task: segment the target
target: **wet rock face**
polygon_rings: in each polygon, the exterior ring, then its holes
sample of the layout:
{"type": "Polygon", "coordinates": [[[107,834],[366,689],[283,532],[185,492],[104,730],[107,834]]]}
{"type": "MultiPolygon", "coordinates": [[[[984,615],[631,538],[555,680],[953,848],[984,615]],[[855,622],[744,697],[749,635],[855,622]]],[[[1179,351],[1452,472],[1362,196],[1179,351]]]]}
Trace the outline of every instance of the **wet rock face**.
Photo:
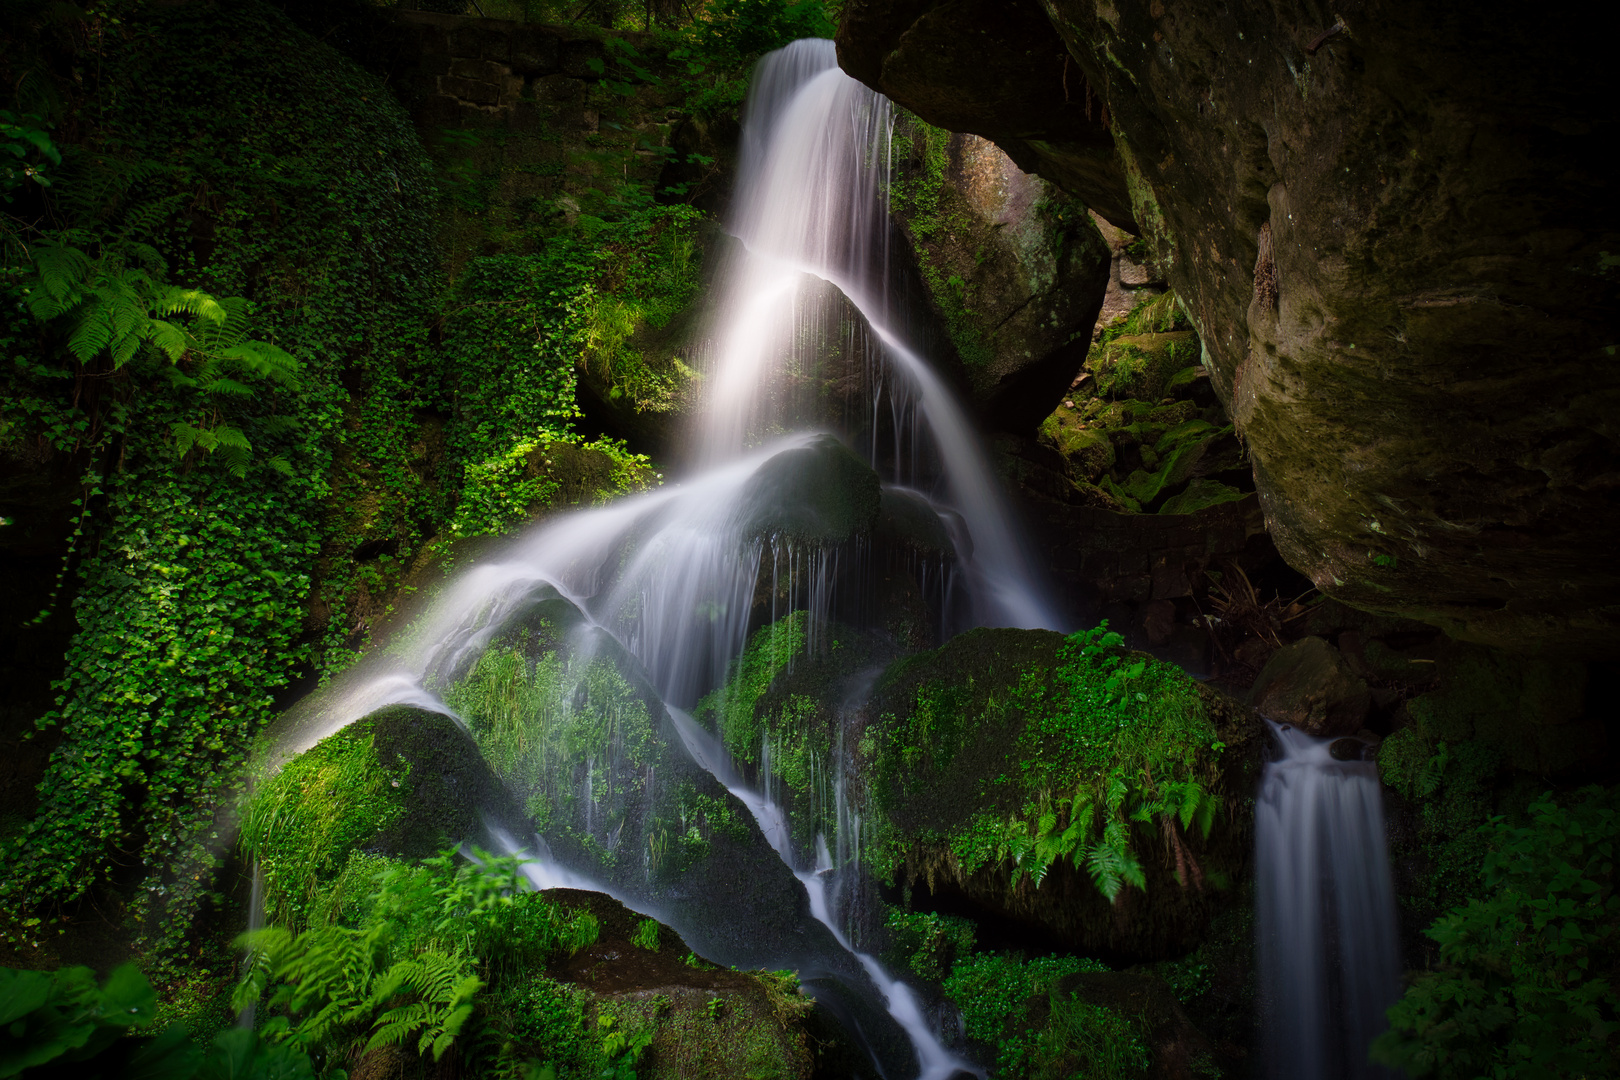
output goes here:
{"type": "Polygon", "coordinates": [[[1321,637],[1306,637],[1274,653],[1250,690],[1249,702],[1264,716],[1279,723],[1290,724],[1313,736],[1347,736],[1359,730],[1366,720],[1370,704],[1370,692],[1365,682],[1356,676],[1340,653],[1321,637]]]}
{"type": "MultiPolygon", "coordinates": [[[[1620,583],[1609,558],[1616,521],[1613,405],[1620,400],[1620,370],[1615,361],[1620,212],[1600,196],[1614,123],[1594,35],[1526,34],[1521,12],[1375,1],[1333,14],[1310,5],[1132,0],[1044,0],[1043,6],[1089,85],[1105,96],[1124,187],[1110,191],[1032,166],[1101,210],[1121,197],[1203,339],[1210,378],[1248,446],[1271,533],[1284,557],[1325,592],[1357,607],[1424,619],[1458,638],[1517,648],[1548,643],[1587,656],[1620,649],[1620,583]]],[[[1016,17],[970,3],[873,3],[847,8],[840,59],[851,73],[886,89],[903,44],[942,21],[966,37],[1016,17]]],[[[1005,69],[967,78],[943,56],[906,67],[908,104],[930,120],[926,82],[969,96],[1014,74],[1005,69]]],[[[1009,127],[1040,113],[1006,116],[1009,127]]]]}
{"type": "Polygon", "coordinates": [[[1002,430],[1027,433],[1047,414],[1081,368],[1108,284],[1111,253],[1082,204],[1043,179],[1023,171],[995,144],[980,137],[928,129],[906,117],[895,126],[895,180],[889,207],[914,254],[930,304],[954,344],[976,411],[1002,430]]]}
{"type": "Polygon", "coordinates": [[[1034,0],[852,0],[844,5],[838,41],[839,64],[848,73],[939,127],[992,139],[1023,170],[1041,174],[1077,194],[1119,226],[1132,224],[1123,175],[1115,155],[1103,104],[1034,0]]]}

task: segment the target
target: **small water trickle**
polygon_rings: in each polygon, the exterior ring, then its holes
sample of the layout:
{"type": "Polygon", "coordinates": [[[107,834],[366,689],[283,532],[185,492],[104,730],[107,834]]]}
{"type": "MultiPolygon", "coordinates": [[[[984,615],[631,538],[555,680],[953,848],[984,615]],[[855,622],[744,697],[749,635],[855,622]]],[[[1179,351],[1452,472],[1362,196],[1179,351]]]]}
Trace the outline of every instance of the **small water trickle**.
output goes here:
{"type": "Polygon", "coordinates": [[[1282,1080],[1370,1080],[1393,1077],[1390,1071],[1368,1063],[1368,1047],[1387,1026],[1385,1011],[1400,994],[1396,903],[1387,854],[1379,777],[1373,762],[1335,760],[1328,751],[1332,739],[1311,737],[1289,726],[1269,724],[1279,755],[1264,767],[1255,814],[1257,865],[1257,927],[1267,1076],[1282,1080]]]}

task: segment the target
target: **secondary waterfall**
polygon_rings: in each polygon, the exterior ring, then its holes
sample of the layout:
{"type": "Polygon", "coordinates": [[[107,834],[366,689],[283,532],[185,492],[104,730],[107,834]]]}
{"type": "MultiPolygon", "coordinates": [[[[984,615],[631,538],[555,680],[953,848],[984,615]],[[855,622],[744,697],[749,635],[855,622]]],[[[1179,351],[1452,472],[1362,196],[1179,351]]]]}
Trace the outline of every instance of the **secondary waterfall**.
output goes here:
{"type": "MultiPolygon", "coordinates": [[[[546,677],[579,680],[535,706],[534,733],[590,707],[589,672],[606,662],[625,686],[649,686],[659,702],[653,737],[684,761],[626,769],[621,738],[578,751],[565,776],[547,774],[547,791],[572,785],[567,800],[553,804],[541,836],[487,826],[495,844],[531,855],[534,885],[597,888],[667,922],[721,964],[798,968],[805,985],[842,1018],[886,1076],[937,1079],[975,1070],[946,1051],[910,988],[857,949],[840,912],[860,882],[861,813],[846,802],[841,760],[815,762],[822,802],[809,855],[794,848],[788,819],[771,796],[770,746],[763,746],[756,780],[746,783],[716,739],[683,712],[723,682],[754,629],[803,609],[810,652],[831,617],[859,619],[867,564],[881,557],[913,574],[945,633],[972,625],[1055,627],[1059,621],[1022,550],[1010,514],[967,415],[924,359],[907,305],[895,295],[888,253],[889,102],[839,72],[831,41],[801,41],[761,60],[744,117],[743,154],[731,227],[737,241],[719,277],[703,357],[707,407],[691,438],[698,470],[659,490],[549,520],[457,575],[405,631],[288,715],[275,751],[282,760],[385,706],[402,704],[448,716],[478,736],[447,701],[493,647],[529,647],[539,626],[568,654],[546,677]],[[691,790],[693,763],[748,809],[781,864],[772,872],[804,889],[807,901],[751,909],[736,895],[706,894],[690,874],[674,887],[659,877],[672,789],[691,790]],[[874,536],[836,528],[848,476],[875,485],[883,479],[882,504],[932,528],[942,555],[884,554],[874,536]],[[818,365],[834,365],[858,391],[831,412],[814,390],[818,365]]],[[[531,654],[514,671],[538,681],[538,663],[531,654]]]]}
{"type": "Polygon", "coordinates": [[[1351,1080],[1391,1076],[1389,1071],[1368,1063],[1368,1046],[1388,1026],[1383,1013],[1399,994],[1399,965],[1395,898],[1387,856],[1379,777],[1373,762],[1334,760],[1329,751],[1330,739],[1312,737],[1285,725],[1270,725],[1280,754],[1265,766],[1256,811],[1257,917],[1267,1075],[1283,1080],[1351,1080]]]}

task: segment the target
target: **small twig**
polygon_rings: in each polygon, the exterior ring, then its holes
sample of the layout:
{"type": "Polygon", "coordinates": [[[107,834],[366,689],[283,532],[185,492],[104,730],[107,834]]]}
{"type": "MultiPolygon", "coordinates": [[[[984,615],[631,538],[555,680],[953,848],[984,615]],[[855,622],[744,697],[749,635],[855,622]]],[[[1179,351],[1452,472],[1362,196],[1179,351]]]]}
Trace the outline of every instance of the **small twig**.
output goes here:
{"type": "Polygon", "coordinates": [[[1305,49],[1307,55],[1314,55],[1325,42],[1345,29],[1343,22],[1337,22],[1313,40],[1305,49]]]}

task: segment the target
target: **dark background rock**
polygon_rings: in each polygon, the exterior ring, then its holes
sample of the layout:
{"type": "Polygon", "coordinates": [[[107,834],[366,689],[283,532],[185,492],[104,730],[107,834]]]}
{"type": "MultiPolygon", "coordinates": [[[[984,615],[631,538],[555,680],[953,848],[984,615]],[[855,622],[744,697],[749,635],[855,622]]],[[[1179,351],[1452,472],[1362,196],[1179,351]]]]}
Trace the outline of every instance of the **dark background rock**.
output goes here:
{"type": "Polygon", "coordinates": [[[1082,198],[1116,225],[1134,228],[1123,174],[1114,155],[1104,106],[1034,0],[899,0],[852,0],[843,6],[838,42],[840,64],[844,70],[935,125],[992,139],[1024,170],[1044,175],[1082,198]]]}
{"type": "Polygon", "coordinates": [[[1023,171],[995,144],[973,135],[929,133],[903,122],[897,125],[893,214],[916,259],[925,293],[963,363],[960,375],[975,411],[995,428],[1027,433],[1052,409],[1083,365],[1109,280],[1111,253],[1083,205],[1045,180],[1023,171]]]}
{"type": "Polygon", "coordinates": [[[1596,35],[1525,34],[1522,11],[1500,4],[1460,11],[1444,4],[1367,2],[1338,17],[1317,5],[1202,0],[1169,8],[1157,0],[1046,0],[1043,6],[1089,85],[1106,100],[1123,184],[1110,186],[1105,168],[1081,176],[1020,153],[1064,96],[1043,51],[1028,43],[1015,59],[981,45],[966,65],[962,42],[1039,40],[1024,4],[872,3],[849,4],[840,33],[841,64],[923,116],[948,126],[983,112],[976,129],[1116,222],[1107,205],[1127,197],[1131,219],[1201,333],[1211,378],[1249,446],[1269,528],[1285,558],[1326,593],[1363,608],[1424,619],[1460,638],[1520,649],[1551,642],[1588,658],[1620,650],[1620,581],[1610,557],[1616,522],[1614,405],[1620,401],[1620,368],[1614,365],[1620,212],[1604,194],[1615,121],[1609,72],[1596,35]]]}
{"type": "Polygon", "coordinates": [[[1351,735],[1364,725],[1370,704],[1370,692],[1365,682],[1357,677],[1337,650],[1321,637],[1306,637],[1273,653],[1250,690],[1249,703],[1270,720],[1293,725],[1314,736],[1351,735]]]}

